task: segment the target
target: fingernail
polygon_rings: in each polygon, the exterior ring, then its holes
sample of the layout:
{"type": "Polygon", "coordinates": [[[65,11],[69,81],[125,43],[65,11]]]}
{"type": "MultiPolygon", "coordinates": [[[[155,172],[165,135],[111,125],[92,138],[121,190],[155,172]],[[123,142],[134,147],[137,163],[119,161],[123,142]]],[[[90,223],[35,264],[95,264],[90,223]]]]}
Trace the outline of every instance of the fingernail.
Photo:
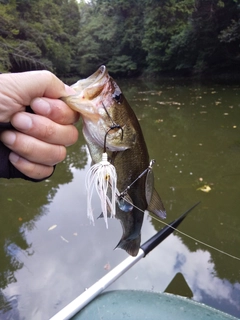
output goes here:
{"type": "Polygon", "coordinates": [[[50,114],[51,110],[50,104],[45,100],[41,98],[37,98],[32,102],[34,106],[34,111],[36,111],[36,112],[46,116],[50,114]]]}
{"type": "Polygon", "coordinates": [[[7,131],[3,133],[1,139],[2,137],[2,141],[5,145],[9,146],[13,145],[16,139],[16,134],[12,131],[7,131]]]}
{"type": "Polygon", "coordinates": [[[13,117],[12,122],[13,126],[18,129],[23,130],[27,130],[31,128],[32,126],[32,121],[31,117],[30,117],[25,113],[19,112],[13,117]]]}
{"type": "Polygon", "coordinates": [[[9,159],[11,163],[16,164],[18,161],[20,157],[15,153],[11,152],[9,156],[9,159]]]}

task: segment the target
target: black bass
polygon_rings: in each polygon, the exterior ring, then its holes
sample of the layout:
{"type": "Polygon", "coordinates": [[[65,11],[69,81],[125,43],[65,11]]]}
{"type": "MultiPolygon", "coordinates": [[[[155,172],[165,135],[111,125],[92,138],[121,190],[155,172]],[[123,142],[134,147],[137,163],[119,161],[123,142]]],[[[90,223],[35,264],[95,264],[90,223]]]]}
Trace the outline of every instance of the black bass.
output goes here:
{"type": "Polygon", "coordinates": [[[93,75],[76,83],[71,87],[76,90],[76,95],[74,95],[62,98],[69,107],[77,111],[82,115],[83,125],[83,133],[88,146],[93,163],[98,163],[101,161],[103,152],[107,153],[108,159],[115,168],[117,175],[117,190],[121,193],[116,196],[116,218],[120,220],[123,230],[123,235],[117,247],[126,250],[131,256],[136,256],[139,250],[141,239],[141,229],[143,221],[144,212],[147,210],[155,214],[161,218],[166,218],[166,213],[163,204],[158,194],[154,188],[153,176],[147,148],[142,132],[141,128],[135,114],[128,103],[116,82],[110,77],[105,66],[101,66],[93,75]]]}

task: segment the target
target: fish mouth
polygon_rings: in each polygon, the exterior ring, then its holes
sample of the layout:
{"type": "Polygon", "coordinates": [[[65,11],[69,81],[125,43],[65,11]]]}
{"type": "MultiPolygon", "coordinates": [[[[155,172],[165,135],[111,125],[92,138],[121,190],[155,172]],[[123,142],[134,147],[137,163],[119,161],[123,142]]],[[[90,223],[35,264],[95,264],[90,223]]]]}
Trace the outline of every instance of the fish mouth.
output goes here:
{"type": "Polygon", "coordinates": [[[71,95],[67,97],[62,97],[62,100],[72,109],[80,113],[90,119],[94,120],[98,120],[100,116],[97,110],[99,105],[99,102],[102,98],[102,93],[107,90],[107,85],[109,82],[110,77],[107,70],[106,66],[102,65],[92,75],[85,79],[81,79],[71,86],[75,90],[76,94],[75,95],[71,95]]]}
{"type": "Polygon", "coordinates": [[[106,66],[102,65],[101,65],[96,72],[95,71],[92,75],[85,79],[82,79],[77,82],[71,86],[74,90],[78,92],[84,90],[86,90],[87,88],[91,88],[97,87],[96,89],[103,86],[107,82],[108,78],[108,72],[106,66]]]}

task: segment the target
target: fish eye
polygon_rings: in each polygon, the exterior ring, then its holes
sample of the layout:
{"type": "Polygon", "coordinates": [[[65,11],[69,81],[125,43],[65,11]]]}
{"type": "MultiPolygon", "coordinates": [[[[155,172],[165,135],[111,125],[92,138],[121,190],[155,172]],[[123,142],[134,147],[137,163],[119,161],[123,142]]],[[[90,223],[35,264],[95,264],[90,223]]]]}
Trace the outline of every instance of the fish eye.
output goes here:
{"type": "Polygon", "coordinates": [[[121,102],[122,104],[123,97],[121,92],[117,92],[115,91],[112,96],[112,97],[116,102],[120,104],[121,102]]]}

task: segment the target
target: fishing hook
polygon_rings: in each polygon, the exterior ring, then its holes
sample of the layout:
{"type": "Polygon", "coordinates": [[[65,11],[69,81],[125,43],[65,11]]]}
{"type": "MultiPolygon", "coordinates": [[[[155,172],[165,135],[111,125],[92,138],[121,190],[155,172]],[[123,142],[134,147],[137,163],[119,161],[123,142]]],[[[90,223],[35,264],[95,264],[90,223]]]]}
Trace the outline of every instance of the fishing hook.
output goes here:
{"type": "Polygon", "coordinates": [[[115,123],[107,110],[103,103],[102,101],[102,103],[103,107],[107,115],[112,122],[112,124],[109,129],[105,134],[104,141],[104,152],[106,152],[106,141],[108,133],[112,130],[117,129],[121,129],[121,140],[123,140],[123,130],[122,126],[119,125],[115,123]]]}

